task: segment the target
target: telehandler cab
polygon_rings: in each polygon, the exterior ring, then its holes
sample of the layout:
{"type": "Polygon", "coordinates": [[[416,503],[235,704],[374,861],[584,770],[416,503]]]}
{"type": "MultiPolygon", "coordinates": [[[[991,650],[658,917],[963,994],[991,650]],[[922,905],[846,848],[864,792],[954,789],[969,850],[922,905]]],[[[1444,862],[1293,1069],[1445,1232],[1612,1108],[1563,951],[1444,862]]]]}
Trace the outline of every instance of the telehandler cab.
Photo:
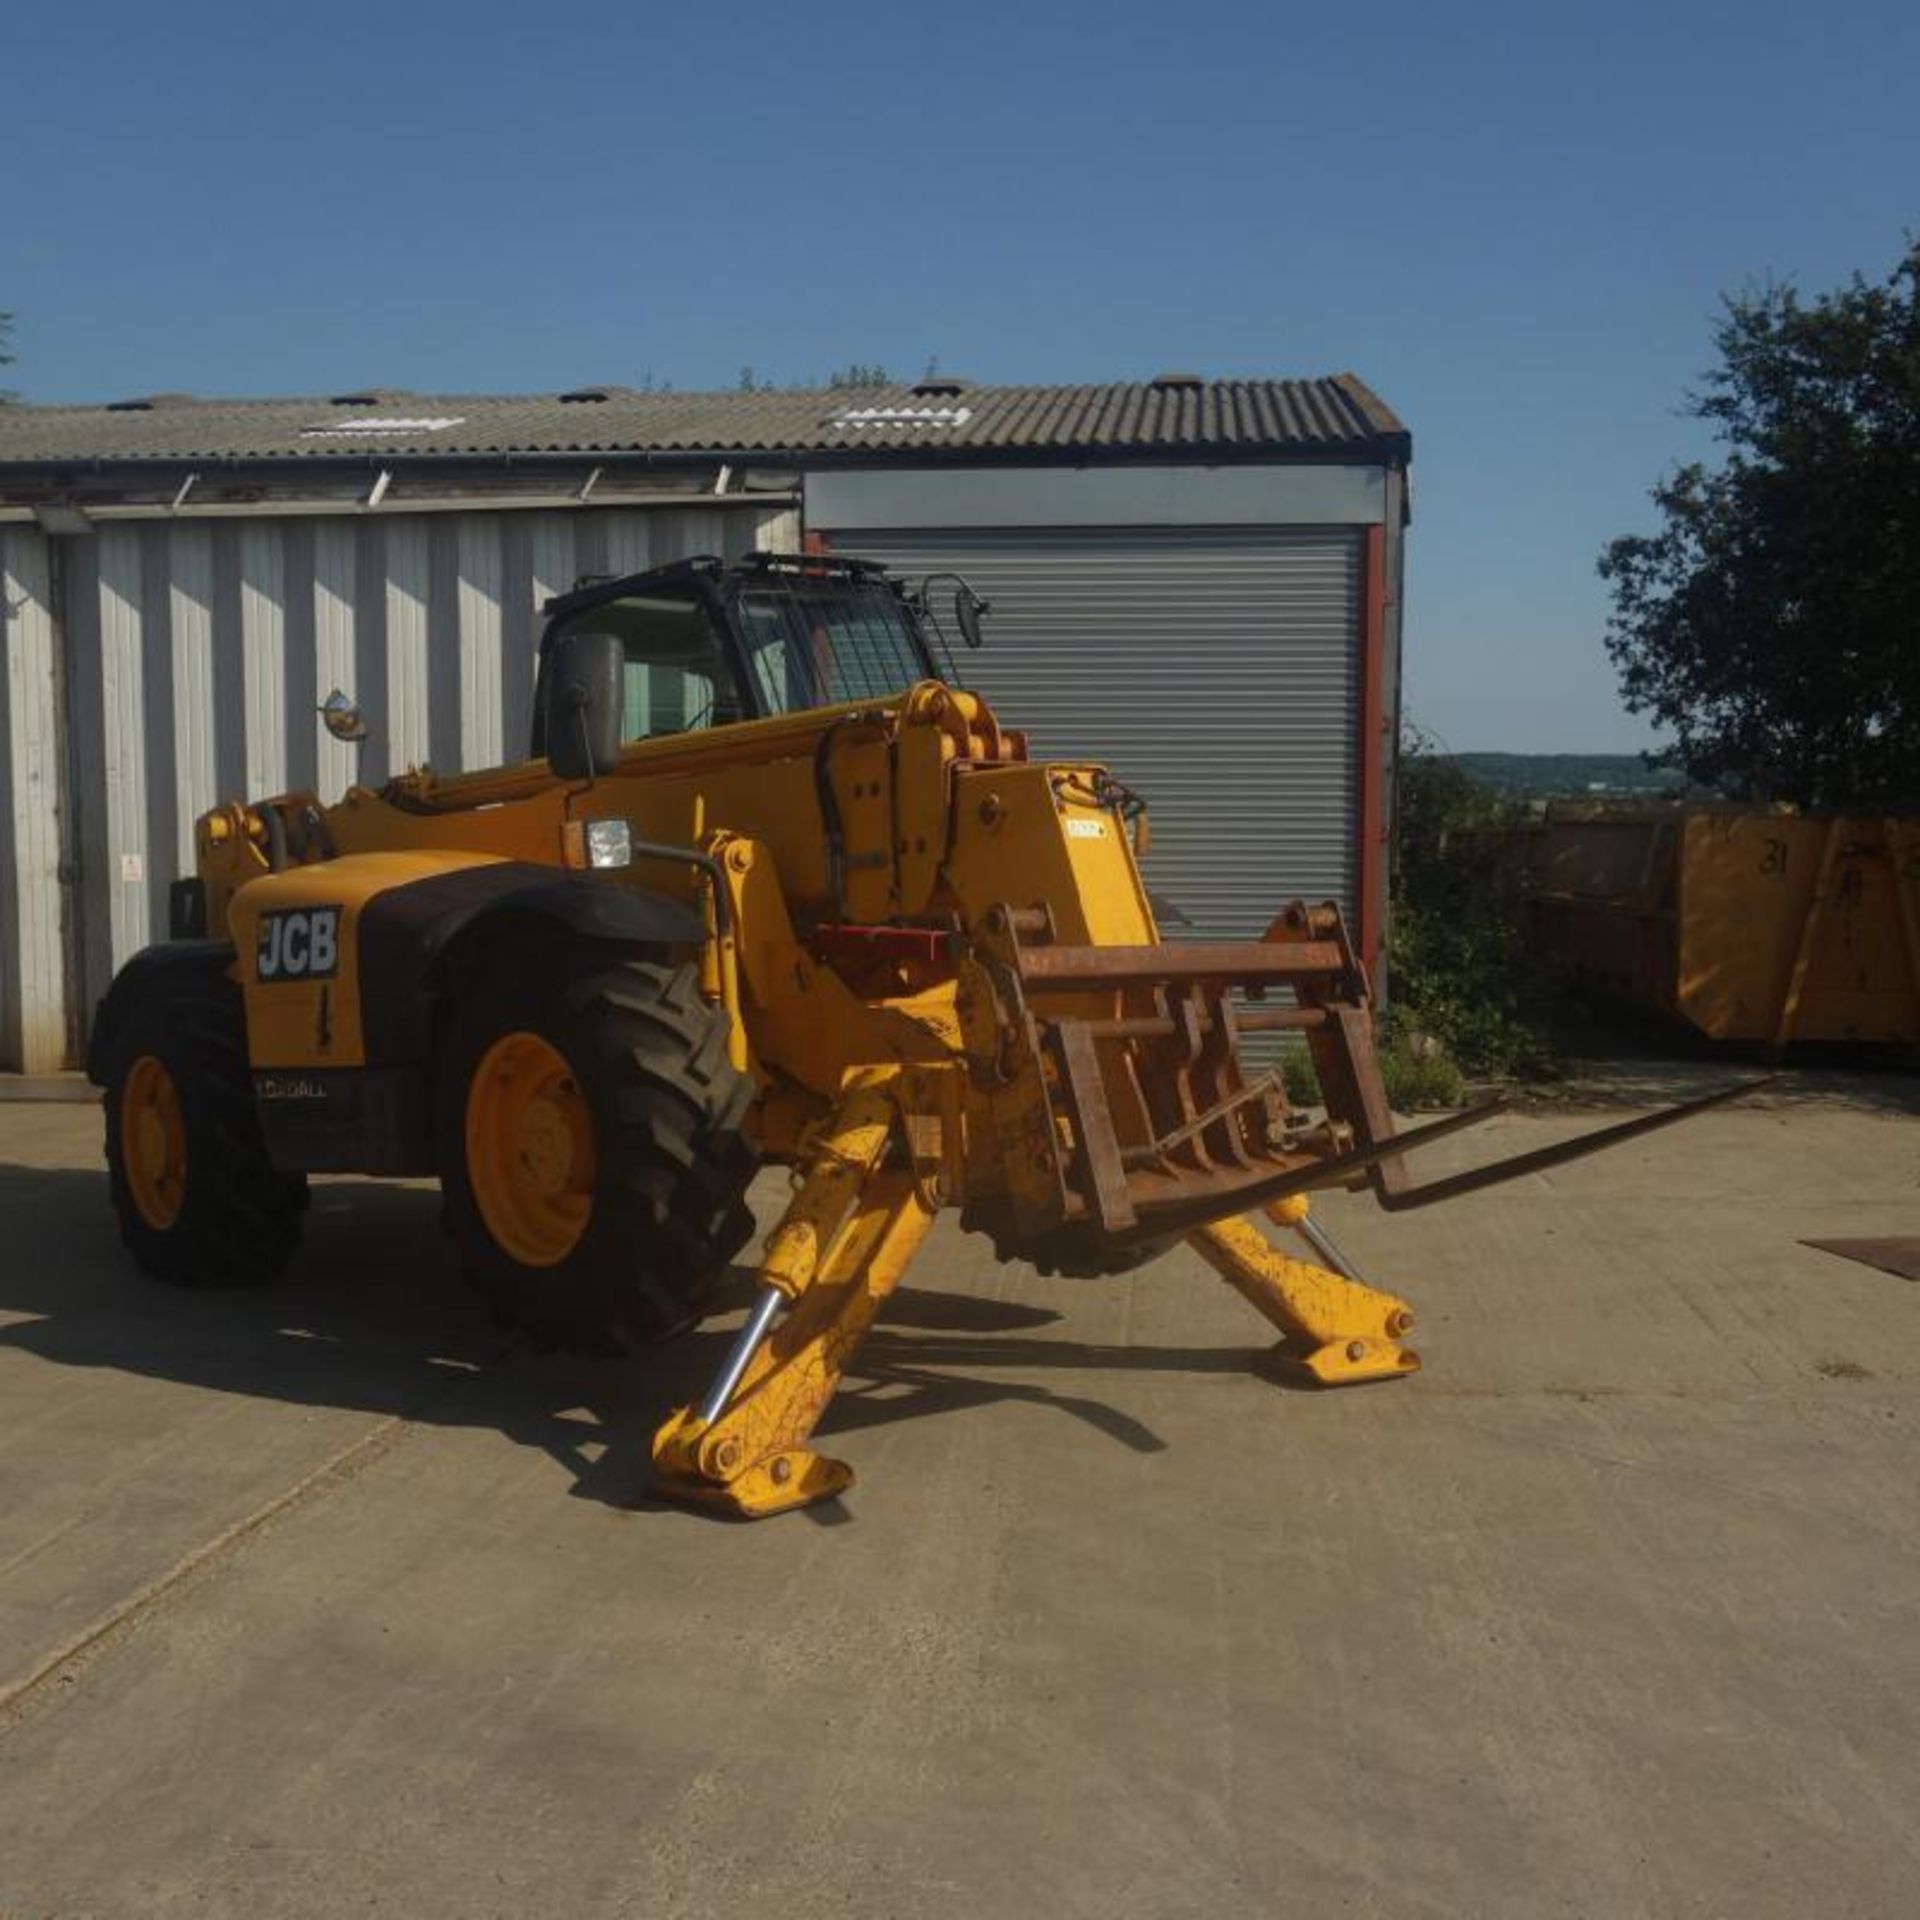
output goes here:
{"type": "MultiPolygon", "coordinates": [[[[123,1238],[142,1267],[166,1280],[213,1287],[271,1278],[295,1250],[310,1173],[438,1174],[448,1228],[476,1285],[537,1341],[626,1351],[685,1328],[753,1229],[744,1194],[763,1160],[792,1166],[796,1189],[761,1251],[758,1301],[704,1400],[670,1417],[653,1443],[655,1484],[672,1497],[762,1515],[835,1494],[852,1473],[807,1444],[862,1338],[940,1209],[1046,1271],[1089,1276],[1129,1269],[1184,1238],[1281,1331],[1282,1360],[1327,1385],[1411,1372],[1408,1305],[1363,1283],[1305,1210],[1311,1189],[1368,1184],[1389,1208],[1441,1198],[1667,1124],[1704,1101],[1426,1187],[1410,1187],[1400,1155],[1483,1117],[1488,1106],[1396,1134],[1375,1064],[1368,982],[1334,905],[1287,904],[1258,940],[1163,944],[1136,860],[1140,802],[1100,765],[1044,763],[953,673],[937,601],[976,643],[982,603],[954,576],[906,588],[857,559],[756,555],[733,567],[705,558],[583,587],[549,605],[527,762],[448,777],[423,768],[325,806],[308,792],[220,806],[197,821],[197,875],[174,885],[172,939],[133,958],[99,1007],[88,1070],[106,1090],[106,1151],[123,1238]],[[1244,1071],[1239,1037],[1278,1029],[1302,1035],[1326,1095],[1324,1118],[1295,1109],[1280,1067],[1244,1071]],[[1316,1258],[1287,1258],[1257,1222],[1297,1228],[1316,1258]]],[[[335,700],[328,723],[354,738],[356,717],[335,700]]]]}

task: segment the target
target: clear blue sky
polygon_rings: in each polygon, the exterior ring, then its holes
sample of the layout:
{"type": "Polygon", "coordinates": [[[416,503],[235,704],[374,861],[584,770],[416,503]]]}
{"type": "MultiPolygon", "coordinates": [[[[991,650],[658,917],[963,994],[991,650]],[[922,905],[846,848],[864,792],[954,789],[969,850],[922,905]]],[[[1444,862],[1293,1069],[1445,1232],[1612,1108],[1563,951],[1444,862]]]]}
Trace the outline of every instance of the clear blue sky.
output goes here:
{"type": "Polygon", "coordinates": [[[1358,370],[1405,416],[1416,438],[1406,681],[1412,712],[1457,748],[1618,749],[1652,738],[1616,701],[1592,561],[1606,538],[1647,522],[1646,487],[1701,439],[1675,408],[1704,364],[1718,291],[1773,273],[1816,287],[1889,266],[1920,215],[1920,8],[1909,4],[1564,6],[1112,5],[571,4],[51,5],[14,6],[0,48],[6,79],[0,306],[18,313],[14,385],[30,400],[98,399],[162,389],[263,395],[378,383],[426,390],[539,391],[591,379],[726,387],[747,363],[774,379],[812,379],[852,359],[1008,381],[1122,380],[1176,367],[1218,375],[1358,370]]]}

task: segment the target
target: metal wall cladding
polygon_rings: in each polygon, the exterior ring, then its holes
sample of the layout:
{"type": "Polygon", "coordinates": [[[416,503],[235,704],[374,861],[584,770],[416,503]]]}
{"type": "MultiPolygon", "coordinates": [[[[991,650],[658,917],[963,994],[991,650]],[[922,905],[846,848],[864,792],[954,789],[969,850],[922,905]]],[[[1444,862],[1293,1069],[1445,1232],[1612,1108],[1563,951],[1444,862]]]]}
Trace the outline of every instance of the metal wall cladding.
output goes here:
{"type": "Polygon", "coordinates": [[[693,554],[798,548],[798,517],[789,507],[718,506],[492,513],[437,512],[245,519],[122,521],[56,543],[66,683],[61,700],[46,539],[33,529],[1,528],[10,615],[5,726],[13,882],[0,896],[0,1066],[55,1066],[73,1045],[63,972],[76,978],[81,1009],[90,1010],[121,963],[166,932],[168,884],[193,870],[192,823],[218,800],[313,788],[324,800],[423,762],[451,771],[519,758],[527,738],[541,602],[588,574],[631,572],[693,554]],[[372,735],[359,749],[331,739],[316,710],[336,685],[358,701],[372,735]],[[64,802],[73,880],[63,969],[57,809],[64,802]]]}
{"type": "Polygon", "coordinates": [[[69,1047],[62,943],[61,818],[63,799],[59,672],[56,652],[50,543],[37,527],[0,525],[0,1064],[40,1073],[60,1067],[69,1047]]]}
{"type": "Polygon", "coordinates": [[[1127,529],[856,532],[833,539],[835,550],[876,558],[909,575],[958,570],[992,603],[982,651],[955,653],[961,680],[987,695],[1005,724],[1026,731],[1036,757],[1098,760],[1148,801],[1153,839],[1144,869],[1149,888],[1178,906],[1192,924],[1163,926],[1167,938],[1224,939],[1258,936],[1287,898],[1334,899],[1352,916],[1358,839],[1359,537],[1357,529],[1127,529]]]}

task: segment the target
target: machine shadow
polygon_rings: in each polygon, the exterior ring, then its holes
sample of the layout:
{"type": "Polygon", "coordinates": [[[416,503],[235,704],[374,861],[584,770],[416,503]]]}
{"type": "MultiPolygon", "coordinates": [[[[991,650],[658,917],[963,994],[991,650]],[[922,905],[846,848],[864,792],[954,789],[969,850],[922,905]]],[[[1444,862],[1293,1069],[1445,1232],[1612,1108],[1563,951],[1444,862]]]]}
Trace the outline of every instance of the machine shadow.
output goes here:
{"type": "MultiPolygon", "coordinates": [[[[752,1270],[736,1267],[702,1326],[642,1356],[621,1360],[532,1352],[467,1290],[438,1225],[439,1195],[430,1187],[345,1179],[315,1183],[304,1249],[285,1280],[259,1289],[204,1291],[168,1288],[139,1274],[119,1245],[102,1171],[0,1164],[0,1343],[66,1368],[113,1369],[215,1391],[388,1416],[423,1424],[494,1429],[560,1463],[575,1496],[634,1511],[658,1506],[643,1490],[652,1431],[672,1408],[696,1399],[716,1372],[755,1284],[752,1270]]],[[[1258,1349],[1122,1347],[1035,1336],[1062,1317],[1050,1309],[925,1286],[905,1286],[893,1297],[820,1429],[821,1438],[1011,1401],[1050,1406],[1136,1451],[1158,1451],[1165,1443],[1128,1412],[1054,1381],[1001,1376],[1108,1371],[1247,1372],[1258,1349]]]]}

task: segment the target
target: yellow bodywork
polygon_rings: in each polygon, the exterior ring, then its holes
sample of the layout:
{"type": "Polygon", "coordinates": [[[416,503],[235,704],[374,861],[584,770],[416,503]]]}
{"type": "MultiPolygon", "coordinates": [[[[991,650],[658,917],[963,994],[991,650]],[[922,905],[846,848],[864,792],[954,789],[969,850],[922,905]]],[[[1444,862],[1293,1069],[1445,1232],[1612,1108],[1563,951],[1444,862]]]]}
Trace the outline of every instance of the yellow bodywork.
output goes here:
{"type": "Polygon", "coordinates": [[[255,1068],[354,1067],[365,1063],[360,985],[359,927],[364,909],[380,895],[427,877],[499,861],[501,854],[432,849],[361,853],[272,873],[264,870],[231,893],[225,924],[241,958],[240,973],[246,999],[250,1056],[255,1068]],[[338,909],[338,956],[329,976],[263,985],[253,958],[259,951],[261,925],[268,915],[316,908],[338,909]]]}
{"type": "MultiPolygon", "coordinates": [[[[978,696],[929,682],[890,698],[635,743],[593,783],[561,784],[543,762],[448,778],[422,771],[322,810],[308,794],[268,802],[287,824],[294,856],[276,873],[262,808],[225,807],[199,823],[210,924],[235,940],[257,1068],[352,1067],[367,1059],[358,961],[360,917],[388,888],[505,859],[581,869],[589,822],[619,818],[639,841],[700,850],[715,868],[642,860],[597,879],[672,895],[705,915],[704,989],[730,1016],[730,1049],[757,1086],[753,1128],[764,1152],[797,1168],[796,1192],[763,1251],[761,1312],[716,1403],[670,1418],[654,1444],[659,1484],[673,1495],[742,1514],[765,1514],[839,1491],[852,1475],[806,1445],[856,1348],[938,1211],[951,1207],[1016,1250],[1059,1229],[1154,1247],[1185,1236],[1282,1333],[1281,1358],[1330,1384],[1409,1372],[1406,1305],[1326,1266],[1283,1257],[1245,1212],[1255,1191],[1306,1183],[1353,1139],[1331,1122],[1304,1136],[1277,1077],[1240,1081],[1228,980],[1309,980],[1364,996],[1343,939],[1302,908],[1264,944],[1219,952],[1162,948],[1122,809],[1099,767],[1033,762],[978,696]],[[263,987],[256,960],[275,916],[319,906],[337,910],[337,967],[325,978],[263,987]],[[844,929],[906,929],[909,946],[854,962],[838,942],[844,929]]],[[[498,1126],[522,1136],[536,1199],[503,1210],[504,1231],[534,1265],[561,1244],[590,1154],[539,1062],[504,1059],[498,1126]]],[[[1305,1204],[1296,1195],[1276,1218],[1298,1226],[1305,1204]]]]}

